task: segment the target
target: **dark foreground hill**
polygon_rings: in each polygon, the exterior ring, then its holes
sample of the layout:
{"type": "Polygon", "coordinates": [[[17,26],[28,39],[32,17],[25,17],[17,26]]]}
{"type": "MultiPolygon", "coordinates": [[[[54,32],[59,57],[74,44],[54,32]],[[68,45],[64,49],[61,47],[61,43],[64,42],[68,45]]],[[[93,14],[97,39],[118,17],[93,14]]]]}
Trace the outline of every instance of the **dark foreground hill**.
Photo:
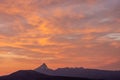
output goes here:
{"type": "Polygon", "coordinates": [[[73,77],[69,77],[55,76],[51,76],[43,74],[40,73],[32,70],[21,70],[19,71],[18,71],[9,75],[0,77],[0,80],[96,80],[94,79],[81,78],[73,77]]]}

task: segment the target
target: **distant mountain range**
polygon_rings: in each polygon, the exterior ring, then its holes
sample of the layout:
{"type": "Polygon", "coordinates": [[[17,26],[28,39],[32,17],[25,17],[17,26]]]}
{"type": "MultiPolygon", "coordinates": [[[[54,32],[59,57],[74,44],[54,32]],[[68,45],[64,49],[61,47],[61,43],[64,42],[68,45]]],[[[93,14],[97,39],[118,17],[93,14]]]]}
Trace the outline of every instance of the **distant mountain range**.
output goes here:
{"type": "Polygon", "coordinates": [[[59,68],[55,70],[49,69],[45,63],[43,64],[39,67],[34,70],[21,70],[13,73],[9,75],[3,76],[0,77],[0,80],[120,80],[120,71],[113,71],[103,70],[91,69],[87,69],[80,67],[82,68],[59,68]]]}
{"type": "Polygon", "coordinates": [[[94,79],[98,79],[109,80],[120,80],[120,71],[111,71],[105,70],[91,69],[86,69],[82,67],[80,68],[59,68],[55,70],[49,69],[45,63],[43,63],[40,67],[36,68],[35,71],[45,74],[57,76],[61,76],[76,77],[82,77],[94,79]]]}

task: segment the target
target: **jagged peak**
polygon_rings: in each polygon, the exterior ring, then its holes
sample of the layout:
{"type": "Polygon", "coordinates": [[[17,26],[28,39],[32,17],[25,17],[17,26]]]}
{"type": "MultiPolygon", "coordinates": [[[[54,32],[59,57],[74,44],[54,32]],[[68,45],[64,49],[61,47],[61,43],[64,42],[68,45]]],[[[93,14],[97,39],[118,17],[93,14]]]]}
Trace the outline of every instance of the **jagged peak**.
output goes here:
{"type": "Polygon", "coordinates": [[[48,68],[46,64],[44,63],[39,67],[43,67],[48,68]]]}
{"type": "Polygon", "coordinates": [[[40,65],[40,67],[36,68],[40,70],[45,70],[49,69],[45,63],[41,64],[43,65],[40,65]]]}

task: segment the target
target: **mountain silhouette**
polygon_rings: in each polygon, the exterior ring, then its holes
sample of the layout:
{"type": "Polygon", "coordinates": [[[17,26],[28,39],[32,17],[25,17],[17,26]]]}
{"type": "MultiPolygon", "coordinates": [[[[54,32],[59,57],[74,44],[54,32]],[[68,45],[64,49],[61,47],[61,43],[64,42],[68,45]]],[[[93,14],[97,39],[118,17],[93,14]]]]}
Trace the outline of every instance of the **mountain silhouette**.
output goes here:
{"type": "Polygon", "coordinates": [[[86,69],[82,67],[78,68],[59,68],[55,70],[49,69],[45,63],[43,64],[39,67],[35,69],[35,71],[45,74],[49,75],[60,76],[76,77],[81,77],[90,78],[97,79],[112,80],[120,80],[120,71],[113,71],[105,70],[91,69],[86,69]]]}
{"type": "Polygon", "coordinates": [[[70,77],[56,76],[52,76],[44,74],[42,74],[38,72],[31,70],[21,70],[19,71],[18,71],[9,75],[0,77],[0,80],[95,80],[97,79],[92,79],[82,78],[74,77],[70,77]]]}
{"type": "Polygon", "coordinates": [[[110,71],[106,70],[90,69],[86,69],[82,67],[80,68],[59,68],[55,70],[50,69],[44,62],[42,65],[34,70],[20,70],[9,75],[3,76],[0,77],[0,80],[120,80],[120,71],[110,71]]]}
{"type": "MultiPolygon", "coordinates": [[[[35,71],[39,72],[44,74],[48,74],[49,75],[49,73],[52,73],[53,72],[53,70],[49,68],[48,68],[48,66],[44,63],[37,68],[35,69],[35,71]]],[[[51,74],[50,75],[51,75],[51,74]]]]}
{"type": "Polygon", "coordinates": [[[36,69],[36,71],[43,72],[48,71],[46,70],[50,70],[44,62],[41,66],[36,69]]]}

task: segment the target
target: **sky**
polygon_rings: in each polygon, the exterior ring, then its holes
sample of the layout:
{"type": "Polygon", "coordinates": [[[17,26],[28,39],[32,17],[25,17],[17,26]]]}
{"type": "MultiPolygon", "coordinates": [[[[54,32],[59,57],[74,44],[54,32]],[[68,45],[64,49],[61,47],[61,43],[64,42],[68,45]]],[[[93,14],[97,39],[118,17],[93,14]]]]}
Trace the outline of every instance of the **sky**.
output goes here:
{"type": "Polygon", "coordinates": [[[51,68],[55,69],[59,67],[80,67],[100,69],[109,70],[120,70],[120,0],[0,0],[0,75],[4,75],[18,70],[25,69],[33,69],[37,67],[43,63],[45,63],[51,68]]]}

